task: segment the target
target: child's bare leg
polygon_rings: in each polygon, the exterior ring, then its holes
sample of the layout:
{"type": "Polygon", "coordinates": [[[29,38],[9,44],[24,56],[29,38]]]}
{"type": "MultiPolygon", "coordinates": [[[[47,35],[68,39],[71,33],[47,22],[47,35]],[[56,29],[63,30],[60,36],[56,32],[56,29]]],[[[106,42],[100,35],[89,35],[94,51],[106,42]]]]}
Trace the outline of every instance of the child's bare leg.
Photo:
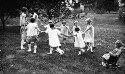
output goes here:
{"type": "Polygon", "coordinates": [[[80,50],[84,53],[85,51],[82,47],[80,50]]]}
{"type": "Polygon", "coordinates": [[[50,52],[47,54],[52,54],[53,48],[54,47],[50,47],[50,52]]]}
{"type": "Polygon", "coordinates": [[[90,47],[90,46],[89,42],[86,43],[87,47],[87,51],[89,51],[90,47]]]}
{"type": "Polygon", "coordinates": [[[66,40],[64,40],[63,43],[66,44],[66,40]]]}
{"type": "Polygon", "coordinates": [[[83,51],[84,54],[85,50],[82,48],[80,48],[80,52],[79,50],[78,55],[81,55],[83,51]]]}
{"type": "Polygon", "coordinates": [[[66,44],[66,38],[63,38],[62,42],[65,44],[66,44]]]}
{"type": "Polygon", "coordinates": [[[78,55],[81,55],[83,53],[80,51],[79,50],[78,55]]]}
{"type": "Polygon", "coordinates": [[[21,41],[21,49],[25,49],[24,46],[25,43],[23,38],[21,41]]]}
{"type": "Polygon", "coordinates": [[[64,53],[65,52],[58,47],[60,46],[58,46],[56,51],[60,53],[60,55],[63,55],[64,53]]]}
{"type": "Polygon", "coordinates": [[[93,51],[93,44],[91,43],[89,44],[90,50],[92,53],[93,51]]]}

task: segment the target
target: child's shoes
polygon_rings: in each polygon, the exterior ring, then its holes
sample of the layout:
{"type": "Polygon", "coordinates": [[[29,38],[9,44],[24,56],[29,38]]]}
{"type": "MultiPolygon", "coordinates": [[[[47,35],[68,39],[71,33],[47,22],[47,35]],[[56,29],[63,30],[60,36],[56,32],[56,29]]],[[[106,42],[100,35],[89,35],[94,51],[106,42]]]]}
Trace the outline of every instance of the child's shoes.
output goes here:
{"type": "Polygon", "coordinates": [[[79,50],[78,55],[81,55],[83,53],[80,51],[79,50]]]}

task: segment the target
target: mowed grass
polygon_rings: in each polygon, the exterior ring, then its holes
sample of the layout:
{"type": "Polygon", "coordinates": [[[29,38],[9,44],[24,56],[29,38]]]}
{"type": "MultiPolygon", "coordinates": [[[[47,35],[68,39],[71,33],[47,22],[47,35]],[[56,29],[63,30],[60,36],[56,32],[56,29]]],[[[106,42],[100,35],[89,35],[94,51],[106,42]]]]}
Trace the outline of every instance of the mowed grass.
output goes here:
{"type": "MultiPolygon", "coordinates": [[[[65,52],[66,53],[62,56],[60,56],[57,52],[53,52],[53,55],[47,55],[45,54],[49,52],[49,48],[48,41],[47,43],[44,39],[43,41],[38,43],[38,45],[37,54],[33,54],[32,52],[29,53],[25,51],[20,51],[20,33],[16,31],[19,29],[17,29],[17,27],[15,32],[14,29],[10,31],[14,31],[12,32],[5,32],[5,33],[0,35],[0,44],[4,46],[2,47],[5,51],[2,61],[3,71],[2,69],[1,74],[3,73],[4,74],[120,74],[125,74],[125,55],[124,51],[120,58],[118,62],[122,67],[118,69],[108,69],[103,67],[99,65],[101,62],[101,57],[105,52],[110,51],[114,49],[114,42],[118,39],[122,40],[125,45],[125,25],[122,23],[116,18],[118,16],[115,14],[106,14],[100,15],[94,14],[90,14],[85,17],[81,19],[78,19],[80,25],[83,31],[84,31],[87,25],[84,22],[86,18],[91,17],[92,17],[94,21],[95,33],[95,43],[96,49],[94,49],[94,53],[92,54],[89,52],[87,52],[80,56],[76,55],[78,54],[78,50],[77,49],[73,47],[73,38],[69,38],[66,45],[62,44],[62,48],[65,52]]],[[[66,19],[67,23],[67,26],[68,24],[71,30],[73,25],[73,20],[69,19],[66,19]]],[[[57,26],[61,25],[60,24],[60,22],[55,25],[57,26]]]]}

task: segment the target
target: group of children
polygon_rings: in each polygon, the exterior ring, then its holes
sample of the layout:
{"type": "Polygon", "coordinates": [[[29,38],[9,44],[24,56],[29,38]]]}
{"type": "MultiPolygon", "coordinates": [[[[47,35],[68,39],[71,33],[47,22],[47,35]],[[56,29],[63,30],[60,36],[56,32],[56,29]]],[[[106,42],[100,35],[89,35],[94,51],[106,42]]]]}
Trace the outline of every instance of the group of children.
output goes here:
{"type": "MultiPolygon", "coordinates": [[[[26,49],[23,46],[27,41],[28,45],[28,51],[31,51],[31,44],[34,43],[34,52],[32,53],[36,53],[37,46],[37,42],[39,41],[38,37],[39,33],[45,32],[46,33],[47,33],[49,38],[47,39],[49,40],[50,52],[47,54],[52,54],[52,53],[55,47],[56,49],[56,51],[60,53],[62,56],[64,53],[65,52],[61,49],[61,45],[59,37],[60,36],[64,39],[61,41],[65,44],[66,44],[67,38],[74,37],[74,47],[79,48],[78,56],[79,55],[80,55],[85,52],[85,48],[87,45],[87,52],[89,49],[92,53],[93,52],[94,42],[94,28],[92,24],[92,19],[91,18],[87,18],[85,21],[87,25],[87,29],[86,27],[85,31],[82,31],[80,26],[78,26],[78,21],[75,21],[73,27],[72,31],[70,31],[69,27],[64,19],[62,22],[62,25],[59,27],[57,27],[53,24],[52,20],[49,21],[49,24],[44,26],[46,29],[45,31],[41,31],[38,26],[38,21],[40,21],[37,14],[38,10],[35,10],[34,14],[33,15],[30,19],[30,22],[27,22],[27,18],[26,14],[27,10],[28,9],[24,8],[22,9],[22,13],[20,17],[21,34],[21,49],[26,49]],[[58,28],[61,30],[59,32],[58,28]],[[83,36],[84,33],[84,38],[83,36]]],[[[118,41],[116,43],[116,49],[113,50],[113,51],[106,54],[101,57],[103,57],[102,64],[104,66],[106,66],[108,62],[106,61],[110,59],[108,58],[112,56],[118,57],[121,53],[123,48],[120,47],[124,46],[122,44],[122,42],[118,41]]]]}
{"type": "Polygon", "coordinates": [[[80,48],[81,51],[79,51],[79,55],[82,53],[80,52],[85,52],[84,48],[85,48],[86,45],[88,45],[89,49],[88,47],[88,51],[90,48],[91,52],[93,52],[92,47],[94,47],[90,44],[94,44],[94,27],[92,25],[92,20],[90,18],[86,19],[87,25],[88,25],[86,30],[83,33],[80,26],[78,26],[78,21],[76,21],[75,20],[74,25],[72,30],[71,33],[69,27],[64,19],[64,22],[63,20],[61,26],[59,27],[55,27],[55,26],[52,21],[53,20],[49,20],[49,24],[44,26],[45,28],[46,26],[46,31],[40,31],[39,26],[38,28],[38,23],[39,19],[37,14],[38,10],[35,10],[33,15],[30,20],[30,22],[27,21],[27,17],[26,16],[27,10],[26,8],[22,8],[22,13],[20,17],[21,34],[21,49],[25,49],[23,45],[27,42],[28,44],[28,49],[29,47],[28,51],[31,51],[31,43],[33,42],[35,44],[34,47],[34,53],[36,53],[36,49],[37,47],[36,43],[38,40],[38,36],[40,32],[44,32],[48,33],[49,38],[50,52],[49,54],[52,54],[52,49],[53,51],[52,47],[58,47],[58,50],[62,51],[61,50],[60,48],[61,46],[58,36],[59,34],[63,39],[62,41],[65,45],[66,43],[66,39],[69,37],[74,37],[74,47],[76,47],[80,48]],[[85,34],[85,38],[83,40],[83,35],[81,34],[85,34]],[[60,28],[61,32],[57,29],[58,28],[60,28]],[[71,35],[68,34],[70,33],[71,35]]]}

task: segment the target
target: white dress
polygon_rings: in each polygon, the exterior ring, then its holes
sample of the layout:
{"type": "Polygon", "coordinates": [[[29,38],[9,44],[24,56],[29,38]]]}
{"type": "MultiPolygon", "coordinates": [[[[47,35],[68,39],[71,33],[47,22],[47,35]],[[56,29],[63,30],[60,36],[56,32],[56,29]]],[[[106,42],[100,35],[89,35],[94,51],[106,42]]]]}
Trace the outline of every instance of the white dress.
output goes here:
{"type": "Polygon", "coordinates": [[[52,47],[56,47],[61,46],[58,35],[62,34],[61,33],[59,30],[55,29],[51,30],[53,29],[48,29],[44,32],[48,33],[49,39],[49,45],[52,47]]]}
{"type": "Polygon", "coordinates": [[[90,26],[87,26],[86,30],[87,30],[85,33],[84,41],[86,42],[93,43],[94,43],[94,27],[92,25],[88,25],[90,26]]]}
{"type": "Polygon", "coordinates": [[[85,46],[85,45],[82,35],[81,31],[77,32],[76,32],[73,34],[77,36],[73,36],[75,37],[74,47],[84,48],[85,46]]]}
{"type": "MultiPolygon", "coordinates": [[[[61,25],[60,27],[61,31],[62,34],[67,35],[68,35],[69,29],[69,28],[70,27],[61,25]]],[[[64,36],[63,36],[63,38],[68,38],[64,36]]]]}
{"type": "Polygon", "coordinates": [[[25,40],[26,38],[26,29],[25,31],[26,23],[26,19],[27,21],[26,16],[26,14],[25,13],[21,13],[20,18],[20,22],[21,30],[20,28],[21,35],[21,39],[25,40]]]}

